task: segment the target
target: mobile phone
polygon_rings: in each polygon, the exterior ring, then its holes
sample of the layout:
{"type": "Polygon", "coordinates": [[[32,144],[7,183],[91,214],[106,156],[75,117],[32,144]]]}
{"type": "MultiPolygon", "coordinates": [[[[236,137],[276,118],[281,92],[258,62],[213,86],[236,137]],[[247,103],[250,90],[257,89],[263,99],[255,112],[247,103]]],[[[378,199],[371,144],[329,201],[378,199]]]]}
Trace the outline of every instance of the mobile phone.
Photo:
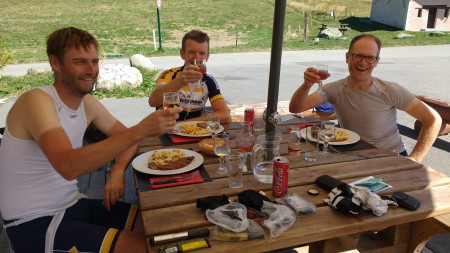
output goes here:
{"type": "Polygon", "coordinates": [[[400,207],[411,210],[417,210],[420,206],[420,201],[413,197],[405,193],[401,192],[394,192],[391,197],[395,200],[400,207]]]}

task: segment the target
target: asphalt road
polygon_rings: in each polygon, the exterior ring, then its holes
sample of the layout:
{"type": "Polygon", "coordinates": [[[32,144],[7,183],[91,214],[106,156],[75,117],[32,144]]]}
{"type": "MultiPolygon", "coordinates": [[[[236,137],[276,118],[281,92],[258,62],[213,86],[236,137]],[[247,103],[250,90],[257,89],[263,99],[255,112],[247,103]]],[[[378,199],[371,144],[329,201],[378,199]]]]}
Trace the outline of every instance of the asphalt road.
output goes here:
{"type": "MultiPolygon", "coordinates": [[[[373,74],[380,78],[396,82],[406,87],[414,93],[450,101],[450,94],[448,90],[450,77],[450,44],[446,45],[383,48],[380,55],[381,59],[373,74]]],[[[251,103],[267,101],[267,93],[270,65],[270,52],[259,52],[255,53],[212,54],[207,64],[208,70],[217,80],[226,99],[230,103],[251,103]]],[[[330,81],[338,80],[346,76],[348,72],[345,60],[345,50],[307,50],[303,51],[283,51],[279,88],[278,101],[287,101],[298,86],[302,81],[304,71],[307,67],[317,64],[327,64],[331,75],[330,81]]],[[[128,98],[124,99],[105,99],[101,101],[113,114],[127,126],[135,125],[141,119],[153,111],[148,105],[146,98],[128,98]]],[[[429,166],[450,176],[450,135],[439,137],[422,163],[429,166]]],[[[399,127],[408,152],[414,147],[417,136],[412,130],[414,119],[400,110],[398,116],[399,127]]],[[[9,65],[0,71],[0,75],[24,75],[30,67],[47,70],[51,70],[48,63],[35,63],[37,64],[9,65]]],[[[183,64],[180,56],[171,56],[169,57],[153,57],[149,58],[158,69],[164,69],[183,64]]],[[[4,126],[7,112],[14,102],[14,98],[0,100],[0,126],[4,126]]],[[[103,62],[129,64],[129,59],[114,59],[103,62]]]]}

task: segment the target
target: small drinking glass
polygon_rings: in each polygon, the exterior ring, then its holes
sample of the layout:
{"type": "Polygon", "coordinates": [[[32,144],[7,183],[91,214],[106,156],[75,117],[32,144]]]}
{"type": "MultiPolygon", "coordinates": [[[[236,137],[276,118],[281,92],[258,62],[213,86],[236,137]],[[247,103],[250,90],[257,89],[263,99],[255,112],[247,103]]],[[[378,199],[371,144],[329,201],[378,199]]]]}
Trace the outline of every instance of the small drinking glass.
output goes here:
{"type": "Polygon", "coordinates": [[[259,134],[264,134],[265,128],[264,112],[264,108],[260,109],[259,108],[255,108],[254,123],[254,130],[253,135],[256,136],[261,135],[259,134]]]}
{"type": "Polygon", "coordinates": [[[299,127],[292,127],[292,128],[289,134],[288,151],[288,156],[290,160],[298,160],[300,155],[301,144],[300,139],[301,141],[300,131],[299,127]]]}
{"type": "Polygon", "coordinates": [[[308,161],[309,162],[313,162],[317,161],[318,149],[318,141],[317,136],[320,129],[321,128],[317,125],[313,125],[315,126],[308,127],[306,128],[305,149],[307,148],[306,145],[308,143],[312,144],[313,147],[316,147],[312,150],[305,150],[304,156],[304,160],[308,161]],[[317,140],[317,144],[314,143],[314,140],[317,140]]]}
{"type": "Polygon", "coordinates": [[[215,133],[219,128],[220,126],[220,118],[219,114],[213,113],[207,115],[207,128],[215,133]]]}
{"type": "Polygon", "coordinates": [[[218,168],[214,171],[218,174],[224,174],[228,172],[228,170],[224,163],[225,161],[226,156],[228,156],[230,152],[229,141],[230,135],[224,132],[222,133],[215,134],[213,135],[214,141],[214,152],[218,157],[219,155],[219,160],[220,164],[218,168]]]}
{"type": "Polygon", "coordinates": [[[242,179],[243,166],[245,165],[245,161],[246,155],[245,151],[241,150],[232,150],[228,156],[227,157],[227,163],[229,174],[229,182],[228,186],[231,188],[239,188],[243,186],[242,179]]]}
{"type": "Polygon", "coordinates": [[[331,154],[332,153],[328,152],[328,147],[329,141],[331,141],[335,136],[335,123],[330,121],[325,121],[321,122],[321,128],[319,132],[319,138],[324,141],[324,147],[322,152],[321,153],[322,156],[331,156],[331,154]]]}
{"type": "Polygon", "coordinates": [[[180,107],[180,102],[179,93],[177,92],[168,92],[163,94],[163,109],[166,109],[176,107],[180,107]]]}
{"type": "Polygon", "coordinates": [[[321,81],[319,83],[319,90],[322,89],[322,80],[325,80],[328,76],[328,67],[327,65],[319,64],[315,66],[317,67],[316,68],[320,77],[321,81]]]}

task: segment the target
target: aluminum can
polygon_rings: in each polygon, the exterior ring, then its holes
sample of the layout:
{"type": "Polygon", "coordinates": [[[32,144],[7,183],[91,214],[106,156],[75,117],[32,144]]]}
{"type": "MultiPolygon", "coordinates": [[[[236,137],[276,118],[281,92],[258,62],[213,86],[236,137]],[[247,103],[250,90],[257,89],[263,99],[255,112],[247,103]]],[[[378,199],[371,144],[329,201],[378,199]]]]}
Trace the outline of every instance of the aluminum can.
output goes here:
{"type": "Polygon", "coordinates": [[[252,135],[254,132],[254,122],[255,112],[254,108],[245,108],[244,115],[244,122],[250,122],[251,126],[250,126],[252,135]]]}
{"type": "Polygon", "coordinates": [[[275,197],[283,197],[287,194],[288,188],[288,180],[289,162],[288,158],[279,156],[278,156],[273,159],[273,174],[272,191],[272,195],[275,197]]]}

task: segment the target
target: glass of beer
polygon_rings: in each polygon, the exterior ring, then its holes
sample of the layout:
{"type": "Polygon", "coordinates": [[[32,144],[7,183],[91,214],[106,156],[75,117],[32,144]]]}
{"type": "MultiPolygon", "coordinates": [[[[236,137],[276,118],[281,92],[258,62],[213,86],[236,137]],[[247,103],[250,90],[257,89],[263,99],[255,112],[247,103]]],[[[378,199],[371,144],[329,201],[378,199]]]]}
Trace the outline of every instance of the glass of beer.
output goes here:
{"type": "Polygon", "coordinates": [[[166,109],[176,107],[180,107],[180,100],[178,92],[168,92],[163,94],[163,109],[166,109]]]}

